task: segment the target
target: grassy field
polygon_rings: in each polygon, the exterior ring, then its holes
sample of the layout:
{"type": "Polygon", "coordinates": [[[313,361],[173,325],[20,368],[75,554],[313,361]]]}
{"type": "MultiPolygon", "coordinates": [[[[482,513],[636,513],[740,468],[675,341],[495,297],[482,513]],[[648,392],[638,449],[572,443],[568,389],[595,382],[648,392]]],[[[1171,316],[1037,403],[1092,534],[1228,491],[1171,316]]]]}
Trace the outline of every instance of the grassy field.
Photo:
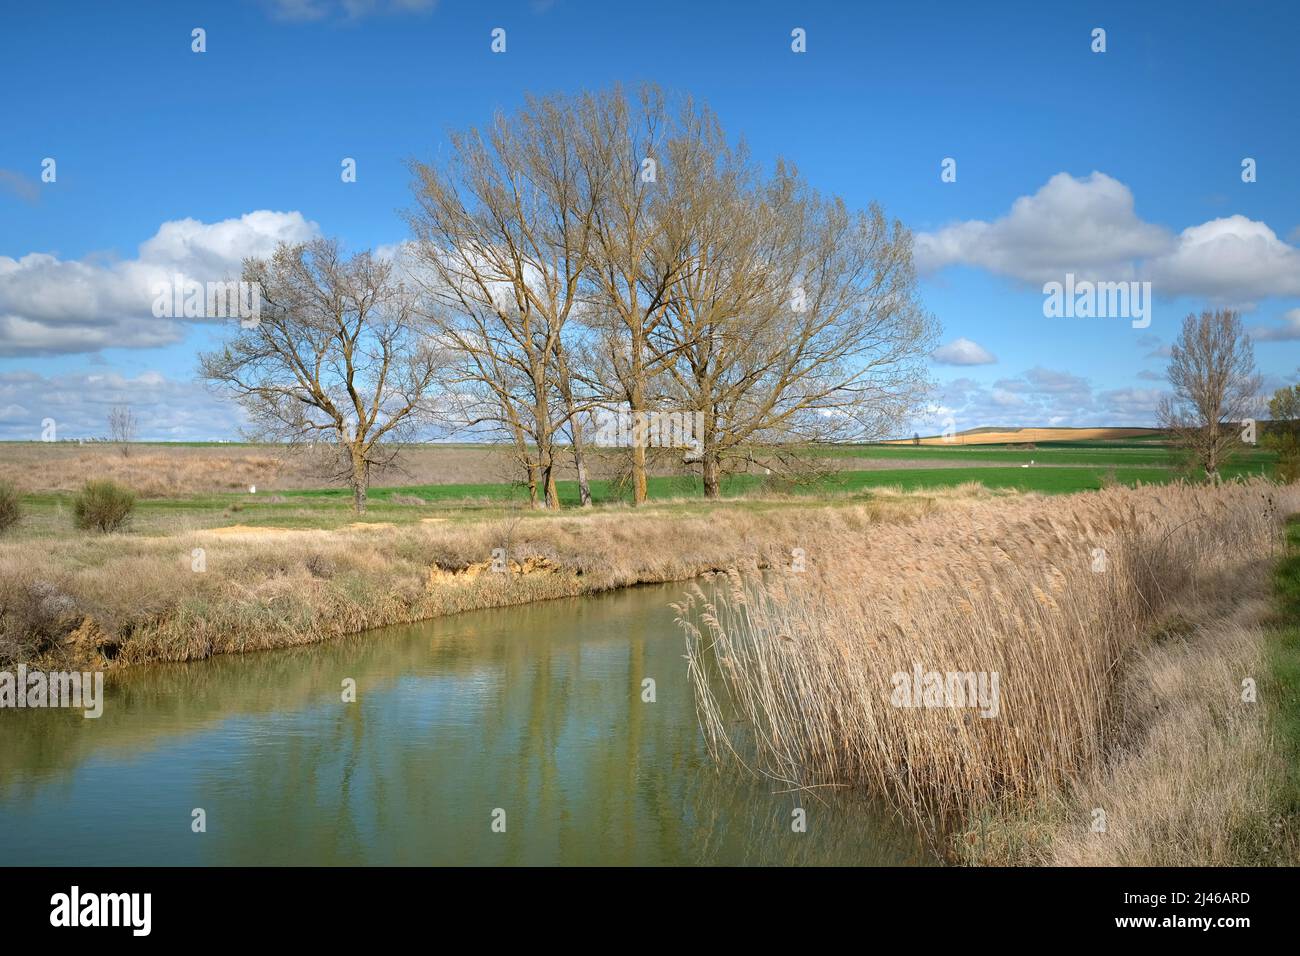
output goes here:
{"type": "MultiPolygon", "coordinates": [[[[110,446],[43,445],[39,443],[0,444],[0,478],[12,481],[22,490],[35,527],[52,530],[67,512],[72,492],[89,478],[110,477],[130,486],[142,497],[136,527],[156,527],[168,517],[206,527],[223,522],[333,527],[352,521],[347,490],[329,485],[307,461],[283,455],[274,447],[253,445],[141,445],[125,458],[110,446]]],[[[1148,439],[1045,442],[1031,449],[1007,444],[918,446],[882,444],[823,447],[810,452],[824,466],[816,479],[796,482],[765,472],[761,451],[747,473],[728,476],[722,483],[723,497],[752,499],[860,498],[882,489],[930,491],[977,482],[989,488],[1059,494],[1098,489],[1111,484],[1156,484],[1189,475],[1174,452],[1148,439]]],[[[403,454],[400,468],[376,476],[366,520],[400,523],[419,520],[433,510],[493,511],[526,503],[528,493],[513,477],[509,452],[498,446],[460,444],[412,447],[403,454]]],[[[700,482],[692,474],[657,474],[648,479],[652,502],[682,504],[701,497],[700,482]]],[[[1272,476],[1275,455],[1259,448],[1238,452],[1223,470],[1224,477],[1272,476]]],[[[608,477],[595,477],[590,486],[597,505],[614,505],[626,499],[626,488],[608,477]]],[[[562,505],[578,506],[578,485],[571,475],[557,482],[562,505]]],[[[614,451],[595,458],[594,475],[616,471],[614,451]]]]}

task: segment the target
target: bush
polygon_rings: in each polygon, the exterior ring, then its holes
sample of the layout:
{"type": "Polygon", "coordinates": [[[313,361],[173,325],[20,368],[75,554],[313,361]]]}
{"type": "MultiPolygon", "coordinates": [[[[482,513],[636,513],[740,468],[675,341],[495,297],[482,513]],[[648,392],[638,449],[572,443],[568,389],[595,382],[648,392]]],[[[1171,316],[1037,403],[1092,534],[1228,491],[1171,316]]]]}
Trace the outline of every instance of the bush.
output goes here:
{"type": "Polygon", "coordinates": [[[14,485],[7,481],[0,480],[0,533],[4,531],[16,523],[21,517],[21,510],[18,491],[14,485]]]}
{"type": "Polygon", "coordinates": [[[112,481],[88,481],[74,499],[74,522],[78,529],[111,532],[117,530],[126,524],[135,506],[135,496],[130,490],[112,481]]]}

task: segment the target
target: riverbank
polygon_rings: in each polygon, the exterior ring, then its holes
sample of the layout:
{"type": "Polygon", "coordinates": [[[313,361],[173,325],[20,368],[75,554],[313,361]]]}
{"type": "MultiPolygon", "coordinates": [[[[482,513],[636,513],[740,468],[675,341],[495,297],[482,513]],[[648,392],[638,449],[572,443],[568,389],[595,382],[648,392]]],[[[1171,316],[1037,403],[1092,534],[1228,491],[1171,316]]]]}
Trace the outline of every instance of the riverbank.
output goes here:
{"type": "Polygon", "coordinates": [[[1283,516],[1300,508],[1300,492],[1262,482],[1109,490],[1050,500],[978,503],[954,524],[937,515],[882,533],[805,576],[700,589],[683,608],[683,620],[695,629],[690,655],[710,739],[721,760],[732,751],[758,755],[760,769],[794,786],[849,785],[887,794],[900,813],[922,825],[939,825],[953,861],[976,864],[1125,865],[1253,865],[1296,862],[1297,823],[1294,778],[1295,702],[1276,688],[1295,685],[1295,645],[1277,640],[1272,570],[1281,557],[1283,516]],[[903,693],[917,667],[928,675],[959,675],[955,699],[951,682],[923,700],[903,693]]]}
{"type": "Polygon", "coordinates": [[[53,667],[118,667],[150,661],[188,661],[222,654],[308,644],[351,633],[475,609],[499,607],[641,584],[684,580],[713,571],[787,566],[826,537],[862,536],[873,526],[910,521],[936,509],[992,496],[980,487],[968,487],[934,495],[880,494],[867,501],[742,500],[710,504],[666,502],[638,510],[622,507],[551,513],[496,508],[478,511],[407,508],[403,523],[381,520],[340,522],[333,513],[313,528],[311,512],[296,511],[285,526],[239,523],[240,513],[214,511],[197,529],[166,518],[136,523],[131,533],[93,535],[71,532],[53,516],[31,522],[24,536],[0,538],[0,661],[53,667]]]}

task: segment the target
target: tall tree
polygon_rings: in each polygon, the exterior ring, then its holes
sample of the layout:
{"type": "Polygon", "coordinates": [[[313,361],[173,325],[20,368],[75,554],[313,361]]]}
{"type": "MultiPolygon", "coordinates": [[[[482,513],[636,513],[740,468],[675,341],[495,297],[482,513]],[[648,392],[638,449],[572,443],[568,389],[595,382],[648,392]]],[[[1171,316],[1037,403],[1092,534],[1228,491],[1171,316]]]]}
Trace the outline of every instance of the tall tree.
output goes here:
{"type": "MultiPolygon", "coordinates": [[[[416,207],[406,216],[415,236],[415,250],[439,339],[460,352],[460,381],[454,386],[478,397],[466,406],[465,425],[499,429],[510,436],[527,471],[530,496],[535,506],[558,507],[556,438],[574,415],[568,369],[564,363],[563,336],[580,298],[580,282],[589,265],[595,208],[609,172],[589,147],[595,98],[583,95],[572,100],[559,97],[529,98],[524,108],[512,116],[498,114],[487,129],[452,133],[450,155],[446,163],[411,163],[416,207]]],[[[580,441],[573,449],[581,457],[580,441]]]]}
{"type": "Polygon", "coordinates": [[[824,199],[806,185],[795,170],[781,163],[766,181],[757,182],[740,155],[726,155],[686,218],[690,234],[691,266],[677,276],[667,297],[669,319],[656,329],[658,352],[674,357],[668,370],[685,404],[703,412],[701,464],[705,495],[716,498],[727,463],[750,458],[755,445],[788,449],[813,442],[879,438],[911,410],[928,388],[924,359],[933,346],[936,325],[916,299],[910,235],[898,222],[889,223],[875,204],[866,212],[850,212],[838,198],[824,199]]]}
{"type": "Polygon", "coordinates": [[[1218,480],[1221,466],[1230,451],[1241,444],[1242,421],[1253,415],[1258,404],[1259,377],[1256,373],[1251,340],[1244,332],[1238,314],[1231,310],[1215,310],[1186,316],[1179,337],[1173,345],[1167,375],[1173,391],[1161,401],[1157,411],[1160,424],[1172,434],[1175,444],[1189,452],[1210,480],[1218,480]]]}
{"type": "Polygon", "coordinates": [[[690,265],[688,219],[691,203],[715,157],[726,150],[726,142],[714,114],[688,97],[670,98],[656,86],[644,85],[632,99],[619,88],[596,97],[590,160],[613,171],[596,207],[593,260],[589,284],[589,315],[602,356],[595,384],[603,387],[608,406],[632,418],[631,477],[633,504],[643,504],[647,497],[646,447],[641,426],[656,406],[656,383],[672,358],[655,347],[658,331],[665,320],[669,290],[690,265]]]}
{"type": "Polygon", "coordinates": [[[279,246],[269,260],[251,259],[244,262],[243,279],[260,291],[260,320],[241,330],[221,349],[201,356],[201,373],[217,388],[232,395],[246,411],[256,437],[295,444],[324,442],[335,452],[332,477],[351,486],[356,512],[365,513],[371,470],[393,461],[399,441],[414,437],[434,420],[430,396],[441,366],[441,355],[413,310],[413,297],[398,279],[393,263],[364,252],[347,258],[336,241],[318,240],[309,243],[279,246]]]}

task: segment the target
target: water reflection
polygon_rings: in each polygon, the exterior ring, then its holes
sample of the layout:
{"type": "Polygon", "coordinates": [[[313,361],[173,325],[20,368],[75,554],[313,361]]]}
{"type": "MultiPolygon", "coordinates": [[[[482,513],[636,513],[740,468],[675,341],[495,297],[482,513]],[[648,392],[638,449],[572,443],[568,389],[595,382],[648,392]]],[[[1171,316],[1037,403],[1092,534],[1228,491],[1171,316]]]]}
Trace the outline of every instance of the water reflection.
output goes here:
{"type": "Polygon", "coordinates": [[[0,863],[386,864],[886,864],[923,862],[925,855],[913,836],[859,798],[826,792],[818,799],[774,792],[776,785],[716,773],[703,747],[670,603],[677,589],[664,587],[470,614],[313,647],[134,670],[109,687],[103,718],[89,721],[68,712],[0,711],[0,863]],[[207,833],[190,832],[190,811],[199,806],[207,812],[207,833]],[[357,703],[341,702],[341,683],[349,676],[357,681],[357,703]],[[807,833],[791,832],[791,810],[806,807],[807,833]],[[493,834],[490,824],[495,808],[505,810],[506,832],[493,834]],[[641,702],[642,679],[655,679],[656,702],[641,702]]]}

